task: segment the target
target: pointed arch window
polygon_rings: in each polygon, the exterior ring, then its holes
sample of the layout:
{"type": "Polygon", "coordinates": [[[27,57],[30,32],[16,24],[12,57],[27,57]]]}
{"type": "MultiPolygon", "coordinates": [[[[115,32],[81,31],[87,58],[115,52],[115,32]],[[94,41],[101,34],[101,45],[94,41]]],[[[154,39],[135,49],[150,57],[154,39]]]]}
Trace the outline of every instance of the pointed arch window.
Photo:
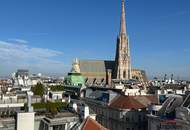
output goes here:
{"type": "Polygon", "coordinates": [[[126,78],[126,70],[124,70],[123,73],[123,78],[126,78]]]}

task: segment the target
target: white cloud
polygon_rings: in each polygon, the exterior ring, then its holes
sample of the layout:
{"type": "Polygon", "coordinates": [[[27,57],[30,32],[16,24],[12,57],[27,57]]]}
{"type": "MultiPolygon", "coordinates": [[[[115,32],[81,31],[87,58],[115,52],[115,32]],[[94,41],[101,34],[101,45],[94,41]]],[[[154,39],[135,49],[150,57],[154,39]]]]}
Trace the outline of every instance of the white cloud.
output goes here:
{"type": "MultiPolygon", "coordinates": [[[[0,41],[0,60],[1,62],[0,67],[1,67],[8,72],[10,72],[9,70],[21,68],[31,69],[31,71],[36,72],[43,71],[41,72],[50,73],[64,73],[64,68],[66,67],[62,61],[56,60],[54,59],[59,58],[64,54],[62,52],[46,48],[42,48],[32,47],[26,44],[22,44],[18,43],[18,41],[13,42],[9,41],[10,42],[4,41],[0,41]],[[63,70],[63,72],[60,71],[63,70]]],[[[19,41],[22,42],[24,41],[19,41]]],[[[29,42],[24,42],[27,43],[29,42]]]]}
{"type": "Polygon", "coordinates": [[[27,44],[29,42],[23,39],[19,39],[15,38],[12,39],[8,39],[9,42],[14,42],[23,44],[27,44]]]}

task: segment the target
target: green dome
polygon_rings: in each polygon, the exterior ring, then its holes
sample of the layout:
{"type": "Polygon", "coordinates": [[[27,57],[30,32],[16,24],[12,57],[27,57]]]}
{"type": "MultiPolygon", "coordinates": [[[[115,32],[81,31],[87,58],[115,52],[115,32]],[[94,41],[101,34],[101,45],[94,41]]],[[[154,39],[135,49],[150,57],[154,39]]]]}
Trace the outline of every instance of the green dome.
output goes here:
{"type": "Polygon", "coordinates": [[[66,84],[70,85],[79,86],[80,87],[85,84],[85,80],[83,76],[79,73],[68,73],[68,75],[65,79],[66,84]]]}

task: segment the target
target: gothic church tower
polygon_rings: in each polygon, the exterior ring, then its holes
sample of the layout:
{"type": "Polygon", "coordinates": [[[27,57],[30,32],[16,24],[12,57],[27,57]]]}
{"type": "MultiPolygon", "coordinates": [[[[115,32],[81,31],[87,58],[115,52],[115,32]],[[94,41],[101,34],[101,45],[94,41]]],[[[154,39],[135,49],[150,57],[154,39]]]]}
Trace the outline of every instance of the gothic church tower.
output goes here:
{"type": "Polygon", "coordinates": [[[132,78],[131,73],[131,66],[130,55],[129,40],[127,35],[126,26],[125,9],[125,2],[126,1],[122,0],[122,9],[120,25],[120,31],[119,35],[117,39],[116,53],[115,62],[115,69],[114,78],[118,80],[128,80],[132,78]]]}

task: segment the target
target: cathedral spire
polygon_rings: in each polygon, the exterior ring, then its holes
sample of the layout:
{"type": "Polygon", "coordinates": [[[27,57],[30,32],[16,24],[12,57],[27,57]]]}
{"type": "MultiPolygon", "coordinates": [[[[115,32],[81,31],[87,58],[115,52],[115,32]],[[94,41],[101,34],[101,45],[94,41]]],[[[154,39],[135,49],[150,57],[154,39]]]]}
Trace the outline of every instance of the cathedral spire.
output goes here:
{"type": "Polygon", "coordinates": [[[122,9],[121,18],[120,27],[120,31],[117,41],[116,51],[115,64],[115,76],[113,76],[117,79],[122,80],[127,80],[131,79],[131,66],[130,53],[129,40],[127,35],[126,26],[125,9],[125,0],[122,0],[122,9]]]}
{"type": "Polygon", "coordinates": [[[126,24],[125,11],[125,0],[122,0],[122,11],[121,15],[120,28],[120,35],[124,34],[125,36],[126,34],[126,24]]]}

